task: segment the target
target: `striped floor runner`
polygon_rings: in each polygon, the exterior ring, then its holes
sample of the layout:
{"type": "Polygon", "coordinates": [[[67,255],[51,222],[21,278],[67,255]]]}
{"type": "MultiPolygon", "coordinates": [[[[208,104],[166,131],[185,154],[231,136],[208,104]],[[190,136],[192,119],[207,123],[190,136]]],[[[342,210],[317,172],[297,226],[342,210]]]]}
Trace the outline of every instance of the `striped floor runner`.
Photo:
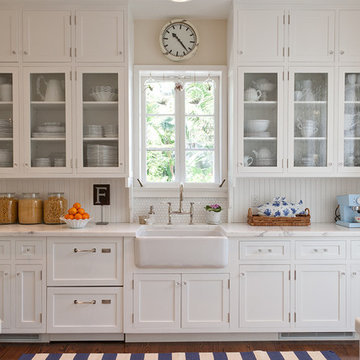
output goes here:
{"type": "Polygon", "coordinates": [[[255,351],[253,352],[210,352],[169,353],[151,353],[139,354],[135,353],[131,354],[127,353],[121,354],[113,354],[93,353],[89,354],[79,353],[50,354],[46,353],[32,354],[25,354],[20,357],[19,360],[341,360],[333,351],[295,351],[275,352],[255,351]]]}

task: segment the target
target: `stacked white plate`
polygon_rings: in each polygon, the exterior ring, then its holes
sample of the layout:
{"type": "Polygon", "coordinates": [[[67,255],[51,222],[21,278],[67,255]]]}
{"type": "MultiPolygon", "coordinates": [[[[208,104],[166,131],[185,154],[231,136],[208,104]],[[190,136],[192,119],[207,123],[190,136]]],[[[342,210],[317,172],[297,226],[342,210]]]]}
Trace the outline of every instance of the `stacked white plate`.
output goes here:
{"type": "Polygon", "coordinates": [[[264,132],[249,132],[245,133],[245,136],[248,137],[269,137],[271,136],[270,132],[266,131],[264,132]]]}
{"type": "Polygon", "coordinates": [[[13,131],[12,120],[10,119],[0,119],[0,138],[12,138],[13,136],[13,131]]]}
{"type": "Polygon", "coordinates": [[[35,128],[35,130],[32,134],[33,139],[34,138],[64,138],[65,136],[65,126],[59,122],[46,122],[41,125],[35,128]]]}
{"type": "Polygon", "coordinates": [[[7,148],[1,148],[0,151],[0,167],[11,167],[12,165],[12,156],[13,158],[12,150],[7,148]]]}
{"type": "Polygon", "coordinates": [[[110,145],[92,144],[88,144],[86,150],[87,158],[87,167],[116,167],[118,161],[117,146],[110,145]]]}
{"type": "Polygon", "coordinates": [[[36,167],[51,167],[51,159],[49,158],[35,158],[33,162],[33,166],[36,167]]]}
{"type": "Polygon", "coordinates": [[[65,167],[65,158],[54,158],[54,166],[57,167],[65,167]]]}
{"type": "Polygon", "coordinates": [[[111,125],[112,124],[108,125],[104,125],[103,127],[104,131],[104,136],[108,138],[112,138],[117,137],[118,133],[118,130],[116,125],[111,125]]]}
{"type": "Polygon", "coordinates": [[[264,158],[260,159],[256,159],[255,161],[255,165],[258,166],[276,166],[276,159],[272,158],[264,158]]]}
{"type": "Polygon", "coordinates": [[[89,138],[96,138],[103,137],[103,127],[100,125],[87,125],[87,133],[85,136],[89,138]]]}

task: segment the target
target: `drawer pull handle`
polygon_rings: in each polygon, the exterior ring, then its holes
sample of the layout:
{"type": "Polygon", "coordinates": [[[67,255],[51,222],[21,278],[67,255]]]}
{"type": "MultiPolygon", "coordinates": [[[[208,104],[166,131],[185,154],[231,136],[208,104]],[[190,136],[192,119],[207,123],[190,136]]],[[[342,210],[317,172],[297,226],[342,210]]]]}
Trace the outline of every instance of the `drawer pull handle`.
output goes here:
{"type": "Polygon", "coordinates": [[[103,299],[102,302],[102,304],[111,304],[111,300],[109,299],[103,299]]]}
{"type": "Polygon", "coordinates": [[[314,249],[314,253],[315,251],[317,254],[318,250],[319,249],[314,249]]]}
{"type": "Polygon", "coordinates": [[[272,249],[268,249],[268,252],[271,253],[272,253],[272,249]]]}
{"type": "Polygon", "coordinates": [[[88,249],[80,250],[82,249],[74,248],[74,253],[94,253],[96,252],[96,248],[88,249]]]}
{"type": "Polygon", "coordinates": [[[102,251],[102,253],[111,253],[111,249],[109,248],[103,248],[102,251]]]}
{"type": "Polygon", "coordinates": [[[82,301],[74,300],[74,304],[78,305],[87,304],[93,305],[96,304],[96,300],[88,301],[82,301]]]}
{"type": "Polygon", "coordinates": [[[261,253],[262,253],[262,249],[258,249],[258,252],[261,253]]]}

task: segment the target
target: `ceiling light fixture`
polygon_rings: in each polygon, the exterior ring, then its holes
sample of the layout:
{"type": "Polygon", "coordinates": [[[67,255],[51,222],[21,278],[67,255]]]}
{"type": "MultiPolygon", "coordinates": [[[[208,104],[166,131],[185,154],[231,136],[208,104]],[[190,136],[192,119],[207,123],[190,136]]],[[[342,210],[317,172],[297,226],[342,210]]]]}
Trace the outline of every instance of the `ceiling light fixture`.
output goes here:
{"type": "Polygon", "coordinates": [[[172,2],[176,2],[180,3],[192,1],[190,0],[171,0],[172,2]]]}

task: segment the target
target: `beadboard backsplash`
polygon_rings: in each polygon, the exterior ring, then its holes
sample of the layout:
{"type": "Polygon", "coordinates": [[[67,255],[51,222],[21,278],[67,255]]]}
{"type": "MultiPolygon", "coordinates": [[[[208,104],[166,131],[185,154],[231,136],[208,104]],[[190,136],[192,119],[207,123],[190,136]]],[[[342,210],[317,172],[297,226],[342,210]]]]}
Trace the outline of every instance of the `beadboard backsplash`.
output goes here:
{"type": "Polygon", "coordinates": [[[101,206],[93,206],[93,184],[110,184],[111,206],[104,206],[104,212],[105,220],[111,222],[129,222],[129,200],[128,189],[126,189],[124,179],[10,179],[2,179],[0,182],[0,192],[14,192],[19,195],[25,192],[38,192],[44,200],[46,199],[49,192],[64,192],[66,198],[71,206],[76,201],[80,202],[85,209],[95,221],[99,221],[101,216],[101,206]]]}
{"type": "Polygon", "coordinates": [[[336,196],[351,193],[360,193],[360,179],[334,178],[285,179],[275,178],[266,178],[262,179],[256,178],[250,178],[246,179],[237,179],[231,203],[232,205],[232,222],[246,222],[247,212],[249,207],[266,202],[276,196],[286,196],[288,200],[298,201],[303,200],[306,207],[311,210],[311,222],[334,222],[334,217],[335,209],[337,205],[336,196]]]}

